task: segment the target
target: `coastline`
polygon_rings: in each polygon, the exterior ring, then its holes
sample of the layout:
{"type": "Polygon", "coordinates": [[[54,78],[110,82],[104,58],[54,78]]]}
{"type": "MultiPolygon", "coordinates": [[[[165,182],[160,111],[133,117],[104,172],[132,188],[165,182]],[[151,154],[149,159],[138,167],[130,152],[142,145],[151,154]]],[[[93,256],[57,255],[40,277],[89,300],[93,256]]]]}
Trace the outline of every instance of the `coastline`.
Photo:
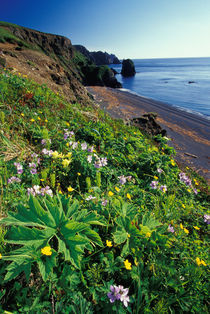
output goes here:
{"type": "Polygon", "coordinates": [[[168,142],[169,145],[174,147],[177,153],[175,157],[176,161],[182,166],[188,166],[206,179],[209,184],[210,180],[209,166],[210,160],[210,125],[209,120],[203,117],[180,109],[172,105],[171,106],[162,102],[147,98],[122,90],[96,86],[90,86],[86,89],[93,96],[96,103],[114,118],[118,118],[127,119],[137,117],[148,112],[155,112],[158,114],[157,121],[161,126],[163,128],[167,130],[167,136],[172,140],[168,142]]]}

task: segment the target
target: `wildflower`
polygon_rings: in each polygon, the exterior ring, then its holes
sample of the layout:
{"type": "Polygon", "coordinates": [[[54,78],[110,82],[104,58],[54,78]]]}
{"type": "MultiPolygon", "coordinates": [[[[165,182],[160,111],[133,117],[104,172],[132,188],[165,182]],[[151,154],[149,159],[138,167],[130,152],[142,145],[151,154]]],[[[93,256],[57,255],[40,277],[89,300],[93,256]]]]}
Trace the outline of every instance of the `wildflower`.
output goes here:
{"type": "Polygon", "coordinates": [[[128,260],[127,258],[124,262],[125,267],[127,270],[131,270],[132,269],[132,265],[128,260]]]}
{"type": "Polygon", "coordinates": [[[128,306],[129,298],[128,293],[129,289],[122,286],[121,285],[117,286],[114,285],[113,287],[111,284],[110,288],[111,292],[110,291],[107,295],[109,298],[111,303],[113,303],[117,300],[120,300],[124,305],[126,307],[128,306]]]}
{"type": "Polygon", "coordinates": [[[183,231],[184,228],[182,224],[183,223],[180,223],[180,227],[183,231]]]}
{"type": "Polygon", "coordinates": [[[172,227],[170,223],[168,227],[168,232],[174,233],[175,232],[173,226],[172,227]]]}
{"type": "Polygon", "coordinates": [[[81,148],[82,150],[86,150],[87,148],[87,143],[85,142],[81,144],[81,148]]]}
{"type": "Polygon", "coordinates": [[[40,181],[44,182],[44,179],[40,179],[40,181]]]}
{"type": "Polygon", "coordinates": [[[149,232],[147,232],[145,236],[149,238],[151,237],[151,233],[149,232]]]}
{"type": "Polygon", "coordinates": [[[24,117],[25,116],[24,113],[21,113],[21,116],[24,117]]]}
{"type": "Polygon", "coordinates": [[[13,176],[12,177],[8,179],[8,184],[10,184],[14,182],[20,183],[21,181],[21,179],[17,177],[13,176]]]}
{"type": "Polygon", "coordinates": [[[160,174],[164,171],[160,168],[157,168],[157,172],[160,174]]]}
{"type": "Polygon", "coordinates": [[[50,256],[52,255],[51,247],[49,246],[45,246],[45,247],[41,249],[41,252],[43,255],[50,256]]]}
{"type": "Polygon", "coordinates": [[[66,155],[67,158],[71,158],[72,154],[71,152],[67,152],[69,153],[67,154],[66,155]]]}
{"type": "Polygon", "coordinates": [[[156,176],[153,177],[155,178],[153,179],[158,180],[158,177],[156,176]]]}
{"type": "Polygon", "coordinates": [[[94,199],[96,199],[96,197],[94,197],[91,195],[90,195],[85,199],[88,201],[94,199]]]}
{"type": "Polygon", "coordinates": [[[171,165],[174,166],[176,165],[175,161],[173,159],[169,160],[171,161],[171,165]]]}
{"type": "Polygon", "coordinates": [[[76,174],[79,176],[81,176],[81,173],[79,172],[76,174]]]}
{"type": "Polygon", "coordinates": [[[199,257],[197,257],[196,260],[197,265],[200,266],[200,265],[207,266],[207,265],[202,259],[201,261],[199,257]]]}
{"type": "Polygon", "coordinates": [[[65,167],[69,167],[67,166],[69,165],[71,161],[67,159],[65,159],[62,161],[62,165],[65,167]]]}
{"type": "Polygon", "coordinates": [[[106,200],[102,201],[101,205],[102,203],[102,206],[106,206],[108,201],[105,199],[106,200]]]}
{"type": "Polygon", "coordinates": [[[187,208],[186,207],[183,203],[182,206],[183,208],[187,208]]]}
{"type": "Polygon", "coordinates": [[[75,141],[72,146],[73,149],[75,149],[78,145],[77,141],[76,143],[75,141]]]}
{"type": "Polygon", "coordinates": [[[2,259],[2,254],[0,252],[0,259],[2,259]]]}
{"type": "Polygon", "coordinates": [[[117,187],[115,187],[115,190],[118,192],[121,190],[117,187]]]}
{"type": "Polygon", "coordinates": [[[18,175],[19,174],[22,174],[23,172],[23,167],[20,163],[16,163],[16,161],[14,164],[17,170],[18,175]]]}
{"type": "Polygon", "coordinates": [[[31,122],[34,122],[36,120],[34,119],[30,119],[31,122]]]}
{"type": "Polygon", "coordinates": [[[195,188],[194,187],[193,192],[197,195],[198,194],[198,190],[195,188]]]}
{"type": "Polygon", "coordinates": [[[87,160],[90,164],[92,161],[92,155],[88,155],[87,158],[87,160]]]}
{"type": "Polygon", "coordinates": [[[67,189],[69,193],[70,192],[74,191],[74,187],[73,189],[70,185],[67,189]]]}
{"type": "Polygon", "coordinates": [[[46,118],[45,120],[46,124],[48,121],[46,118]]]}
{"type": "Polygon", "coordinates": [[[88,152],[93,152],[94,148],[92,145],[89,149],[88,147],[88,152]]]}
{"type": "Polygon", "coordinates": [[[108,196],[113,196],[115,194],[111,191],[109,191],[108,194],[108,196]]]}
{"type": "Polygon", "coordinates": [[[108,247],[112,247],[112,242],[108,240],[106,240],[106,244],[108,247]]]}
{"type": "Polygon", "coordinates": [[[46,139],[42,139],[41,142],[42,145],[46,145],[47,142],[46,139]]]}
{"type": "Polygon", "coordinates": [[[160,188],[160,190],[164,192],[164,194],[167,190],[167,186],[165,185],[161,185],[160,188]]]}
{"type": "Polygon", "coordinates": [[[52,157],[55,158],[59,158],[59,153],[57,151],[53,151],[51,154],[52,157]]]}
{"type": "Polygon", "coordinates": [[[67,126],[69,126],[71,125],[67,122],[65,122],[67,126]]]}
{"type": "Polygon", "coordinates": [[[158,181],[152,181],[150,185],[152,189],[157,189],[158,181]]]}
{"type": "Polygon", "coordinates": [[[208,224],[210,224],[210,215],[206,214],[204,216],[204,222],[208,224]]]}
{"type": "Polygon", "coordinates": [[[36,119],[40,120],[42,119],[38,116],[38,118],[36,119]]]}
{"type": "Polygon", "coordinates": [[[31,175],[32,174],[36,174],[37,172],[36,168],[34,168],[30,170],[31,175]]]}
{"type": "Polygon", "coordinates": [[[200,228],[196,226],[194,226],[192,227],[196,230],[200,230],[200,228]]]}
{"type": "Polygon", "coordinates": [[[101,160],[101,162],[102,166],[106,166],[107,164],[107,158],[106,157],[102,157],[101,160]]]}
{"type": "Polygon", "coordinates": [[[183,229],[186,234],[189,234],[189,230],[185,228],[183,229]]]}
{"type": "Polygon", "coordinates": [[[126,183],[127,179],[124,175],[120,176],[117,178],[120,179],[119,182],[122,186],[123,185],[126,183]]]}
{"type": "Polygon", "coordinates": [[[131,196],[128,192],[126,195],[126,197],[130,200],[131,200],[131,196]]]}
{"type": "Polygon", "coordinates": [[[36,168],[36,164],[34,163],[29,163],[29,167],[32,168],[36,168]]]}

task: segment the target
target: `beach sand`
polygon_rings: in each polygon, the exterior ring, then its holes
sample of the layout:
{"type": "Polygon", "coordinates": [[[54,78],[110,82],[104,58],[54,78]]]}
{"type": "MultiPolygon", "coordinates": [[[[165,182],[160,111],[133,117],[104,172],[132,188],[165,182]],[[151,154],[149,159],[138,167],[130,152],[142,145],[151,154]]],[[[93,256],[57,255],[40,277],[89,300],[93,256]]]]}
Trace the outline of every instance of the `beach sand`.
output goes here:
{"type": "Polygon", "coordinates": [[[187,166],[191,168],[206,179],[209,184],[210,180],[209,163],[210,165],[210,121],[201,116],[184,111],[164,103],[143,97],[120,90],[106,87],[92,86],[87,88],[88,92],[93,95],[94,99],[97,104],[114,118],[120,118],[125,119],[138,117],[147,112],[154,112],[158,114],[157,121],[161,126],[163,128],[167,130],[167,136],[172,140],[168,142],[169,145],[174,147],[177,153],[175,157],[178,164],[183,168],[187,166]]]}

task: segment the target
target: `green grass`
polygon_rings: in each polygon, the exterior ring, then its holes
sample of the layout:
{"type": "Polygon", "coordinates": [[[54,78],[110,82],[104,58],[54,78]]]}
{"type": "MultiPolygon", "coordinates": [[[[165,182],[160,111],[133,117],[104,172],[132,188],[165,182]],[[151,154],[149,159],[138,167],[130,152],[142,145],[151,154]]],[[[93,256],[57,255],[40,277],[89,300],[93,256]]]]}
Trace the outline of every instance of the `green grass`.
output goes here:
{"type": "Polygon", "coordinates": [[[208,313],[208,226],[203,217],[207,212],[208,199],[205,182],[194,175],[190,168],[184,171],[193,183],[188,186],[179,179],[181,171],[174,161],[175,150],[167,145],[167,139],[159,136],[157,144],[154,138],[145,137],[138,129],[126,125],[120,120],[114,120],[100,110],[93,107],[67,103],[62,96],[54,93],[45,86],[41,86],[27,79],[2,70],[0,74],[0,200],[1,216],[6,218],[0,221],[0,310],[15,313],[144,313],[208,313]],[[112,304],[107,296],[111,285],[122,286],[129,289],[128,294],[130,298],[127,307],[118,299],[112,304]],[[156,190],[151,187],[151,181],[157,181],[156,190]],[[35,198],[28,196],[28,190],[35,194],[35,198]],[[39,189],[43,195],[35,193],[39,189]],[[198,194],[194,193],[196,187],[198,194]]]}

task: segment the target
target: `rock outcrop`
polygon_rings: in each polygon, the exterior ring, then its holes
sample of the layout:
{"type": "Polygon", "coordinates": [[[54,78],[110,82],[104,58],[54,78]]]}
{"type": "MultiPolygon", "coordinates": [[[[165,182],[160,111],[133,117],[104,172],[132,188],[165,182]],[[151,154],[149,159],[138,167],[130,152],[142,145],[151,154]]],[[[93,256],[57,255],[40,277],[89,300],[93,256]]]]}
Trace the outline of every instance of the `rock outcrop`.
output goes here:
{"type": "Polygon", "coordinates": [[[130,122],[133,126],[134,125],[140,129],[140,130],[145,132],[153,136],[155,136],[161,134],[162,136],[166,136],[167,132],[164,128],[163,130],[160,125],[156,122],[157,114],[155,113],[147,113],[138,118],[134,118],[130,120],[130,122]]]}
{"type": "Polygon", "coordinates": [[[74,46],[76,49],[78,51],[88,58],[89,60],[97,65],[104,65],[115,64],[119,64],[121,63],[119,59],[113,54],[109,54],[106,52],[99,51],[95,52],[96,51],[91,52],[83,46],[81,45],[74,45],[74,46]]]}
{"type": "Polygon", "coordinates": [[[123,59],[122,66],[121,74],[125,77],[128,77],[136,75],[134,74],[136,73],[134,64],[132,60],[130,59],[125,59],[124,61],[123,59]]]}

